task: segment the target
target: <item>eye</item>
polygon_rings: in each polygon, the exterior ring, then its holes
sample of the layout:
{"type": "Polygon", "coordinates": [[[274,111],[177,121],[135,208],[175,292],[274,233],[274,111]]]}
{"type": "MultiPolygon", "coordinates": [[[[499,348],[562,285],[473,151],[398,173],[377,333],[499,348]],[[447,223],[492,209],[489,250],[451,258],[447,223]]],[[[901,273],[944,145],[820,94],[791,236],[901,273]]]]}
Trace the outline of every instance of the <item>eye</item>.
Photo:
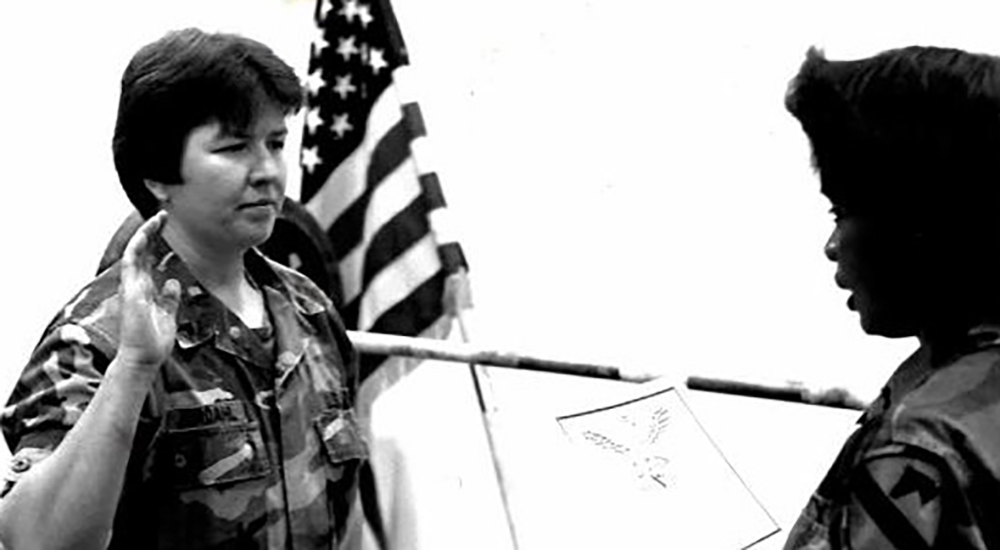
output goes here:
{"type": "Polygon", "coordinates": [[[278,139],[273,139],[268,141],[268,146],[271,150],[276,151],[283,151],[285,144],[285,138],[280,138],[278,139]]]}
{"type": "Polygon", "coordinates": [[[215,149],[215,152],[220,153],[236,153],[241,152],[247,149],[248,145],[246,141],[236,141],[232,142],[226,143],[215,149]]]}

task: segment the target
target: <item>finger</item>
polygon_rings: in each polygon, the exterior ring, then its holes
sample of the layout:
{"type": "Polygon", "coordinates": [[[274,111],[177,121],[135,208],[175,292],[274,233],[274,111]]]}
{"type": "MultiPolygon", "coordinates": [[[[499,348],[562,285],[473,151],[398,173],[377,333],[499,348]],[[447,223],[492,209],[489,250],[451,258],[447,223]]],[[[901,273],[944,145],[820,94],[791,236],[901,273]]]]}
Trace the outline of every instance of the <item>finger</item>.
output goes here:
{"type": "Polygon", "coordinates": [[[141,268],[140,261],[145,255],[150,237],[160,230],[165,222],[167,215],[165,211],[161,211],[147,220],[139,227],[130,239],[123,253],[122,258],[123,269],[132,269],[141,268]]]}
{"type": "Polygon", "coordinates": [[[179,307],[181,295],[181,284],[175,279],[168,279],[163,286],[160,295],[160,304],[171,317],[175,316],[179,307]]]}

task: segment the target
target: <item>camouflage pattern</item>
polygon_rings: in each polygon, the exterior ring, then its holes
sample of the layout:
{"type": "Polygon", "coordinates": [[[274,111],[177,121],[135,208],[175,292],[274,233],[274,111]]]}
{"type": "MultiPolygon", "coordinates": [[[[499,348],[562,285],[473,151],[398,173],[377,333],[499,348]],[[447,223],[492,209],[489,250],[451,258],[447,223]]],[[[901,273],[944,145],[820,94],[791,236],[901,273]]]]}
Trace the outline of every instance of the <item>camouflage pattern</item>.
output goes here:
{"type": "MultiPolygon", "coordinates": [[[[357,473],[368,452],[354,414],[358,362],[343,327],[326,296],[307,279],[251,250],[245,260],[249,274],[262,290],[274,329],[273,346],[269,348],[217,299],[200,286],[177,255],[157,236],[151,245],[158,261],[154,279],[158,286],[170,277],[179,280],[182,290],[176,344],[143,405],[110,548],[208,549],[235,548],[301,549],[336,548],[343,535],[357,491],[357,473]]],[[[120,269],[116,263],[83,289],[54,319],[27,364],[0,419],[5,436],[14,454],[5,482],[9,486],[26,470],[49,454],[78,419],[95,392],[118,346],[120,269]]]]}
{"type": "Polygon", "coordinates": [[[875,401],[859,421],[859,427],[846,442],[838,457],[790,532],[784,549],[881,549],[909,550],[922,548],[975,549],[1000,548],[1000,525],[994,519],[1000,507],[1000,327],[981,326],[974,329],[945,353],[921,348],[898,368],[875,401]]]}

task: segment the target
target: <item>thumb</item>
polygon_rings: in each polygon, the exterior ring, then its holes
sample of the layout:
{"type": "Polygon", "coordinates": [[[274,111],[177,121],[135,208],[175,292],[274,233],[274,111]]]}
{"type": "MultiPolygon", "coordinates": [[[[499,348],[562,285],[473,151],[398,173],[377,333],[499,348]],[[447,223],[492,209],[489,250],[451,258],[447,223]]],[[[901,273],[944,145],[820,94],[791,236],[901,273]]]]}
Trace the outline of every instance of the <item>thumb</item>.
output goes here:
{"type": "Polygon", "coordinates": [[[167,312],[170,316],[175,316],[178,310],[181,296],[181,287],[179,282],[175,279],[169,279],[164,284],[161,291],[159,301],[161,305],[167,312]]]}

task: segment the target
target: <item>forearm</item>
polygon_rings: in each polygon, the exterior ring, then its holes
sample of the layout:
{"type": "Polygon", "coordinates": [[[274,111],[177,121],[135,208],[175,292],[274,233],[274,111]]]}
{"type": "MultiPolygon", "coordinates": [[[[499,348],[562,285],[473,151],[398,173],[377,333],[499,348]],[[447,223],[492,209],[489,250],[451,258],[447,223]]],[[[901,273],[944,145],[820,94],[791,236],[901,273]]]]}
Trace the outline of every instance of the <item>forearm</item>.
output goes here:
{"type": "Polygon", "coordinates": [[[72,548],[76,549],[101,548],[106,546],[121,492],[139,415],[155,370],[135,368],[124,360],[115,359],[109,366],[98,390],[84,412],[52,455],[24,474],[11,491],[0,503],[0,539],[8,548],[27,549],[72,548]]]}

